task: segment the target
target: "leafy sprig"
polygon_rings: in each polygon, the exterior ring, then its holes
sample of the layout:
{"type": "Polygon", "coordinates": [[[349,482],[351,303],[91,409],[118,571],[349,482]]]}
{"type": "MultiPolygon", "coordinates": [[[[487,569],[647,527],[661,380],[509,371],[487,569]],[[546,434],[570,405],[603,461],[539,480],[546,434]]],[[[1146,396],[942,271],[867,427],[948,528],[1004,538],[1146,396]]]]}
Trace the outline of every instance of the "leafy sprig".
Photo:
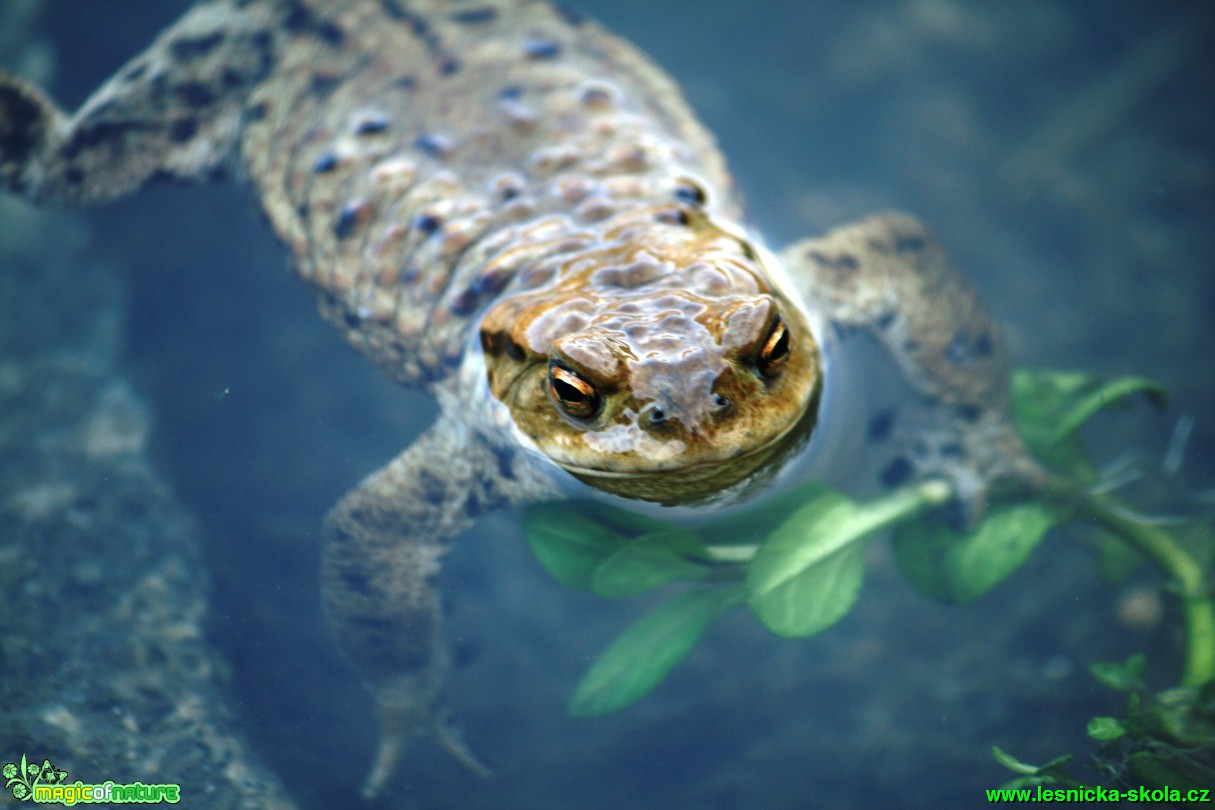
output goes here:
{"type": "MultiPolygon", "coordinates": [[[[811,637],[843,618],[857,601],[863,583],[865,546],[882,530],[891,528],[898,569],[925,597],[956,604],[971,603],[1015,573],[1054,526],[1079,519],[1102,526],[1103,569],[1125,568],[1127,559],[1147,558],[1163,569],[1180,597],[1185,618],[1186,656],[1181,689],[1151,695],[1139,679],[1143,663],[1095,666],[1094,673],[1105,683],[1132,689],[1133,704],[1125,719],[1097,718],[1088,726],[1091,738],[1128,749],[1122,768],[1175,772],[1170,746],[1185,740],[1209,746],[1215,739],[1207,730],[1195,736],[1194,725],[1210,730],[1215,678],[1215,610],[1204,559],[1166,529],[1111,496],[1094,492],[1100,476],[1084,445],[1080,431],[1097,413],[1141,396],[1163,406],[1166,392],[1157,384],[1140,376],[1104,381],[1076,372],[1018,371],[1012,379],[1016,420],[1028,447],[1053,474],[1040,491],[992,506],[983,520],[969,532],[955,529],[932,508],[953,499],[952,487],[940,479],[916,482],[869,501],[855,500],[816,483],[786,492],[755,510],[740,512],[695,531],[591,502],[532,507],[525,516],[524,529],[535,556],[559,582],[609,598],[631,596],[679,582],[688,586],[619,636],[598,658],[574,692],[569,708],[575,716],[600,715],[623,709],[651,691],[690,653],[714,619],[743,604],[775,635],[794,638],[811,637]]],[[[997,759],[1020,774],[1016,784],[1080,784],[1066,774],[1067,756],[1041,766],[1026,765],[995,748],[997,759]]],[[[1195,527],[1209,544],[1210,527],[1195,527]]]]}

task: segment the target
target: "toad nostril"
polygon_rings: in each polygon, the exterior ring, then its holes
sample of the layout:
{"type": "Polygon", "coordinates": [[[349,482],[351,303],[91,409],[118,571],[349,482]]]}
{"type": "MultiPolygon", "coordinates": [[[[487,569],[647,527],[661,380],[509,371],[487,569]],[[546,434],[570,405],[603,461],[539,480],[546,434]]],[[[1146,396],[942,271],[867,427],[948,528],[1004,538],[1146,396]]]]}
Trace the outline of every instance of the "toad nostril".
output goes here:
{"type": "Polygon", "coordinates": [[[660,408],[655,408],[650,411],[649,418],[651,424],[659,424],[665,422],[667,417],[664,411],[660,408]]]}
{"type": "Polygon", "coordinates": [[[720,411],[724,411],[731,406],[731,402],[729,398],[719,393],[715,393],[713,399],[714,408],[720,411]]]}

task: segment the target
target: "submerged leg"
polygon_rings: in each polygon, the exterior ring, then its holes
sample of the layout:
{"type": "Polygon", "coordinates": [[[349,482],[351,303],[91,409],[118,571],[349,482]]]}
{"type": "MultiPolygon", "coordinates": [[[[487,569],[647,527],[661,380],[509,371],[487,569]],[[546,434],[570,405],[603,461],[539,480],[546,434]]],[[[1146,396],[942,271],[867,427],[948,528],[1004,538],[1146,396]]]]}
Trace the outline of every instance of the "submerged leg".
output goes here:
{"type": "Polygon", "coordinates": [[[908,382],[925,398],[930,408],[913,450],[915,458],[899,461],[890,478],[899,478],[901,473],[938,474],[949,478],[972,519],[981,514],[987,489],[997,480],[1036,481],[1042,475],[1014,428],[1010,409],[1009,370],[997,324],[984,309],[975,291],[949,262],[940,246],[920,222],[906,215],[890,214],[872,218],[790,246],[780,255],[805,300],[839,325],[863,328],[873,334],[896,361],[908,382]]]}
{"type": "Polygon", "coordinates": [[[205,179],[225,168],[233,154],[250,88],[263,79],[273,62],[273,38],[267,33],[272,7],[261,3],[244,10],[228,0],[216,0],[196,6],[91,96],[73,117],[63,113],[40,89],[0,72],[0,187],[42,203],[83,204],[107,200],[129,193],[156,176],[187,180],[205,179]]]}
{"type": "Polygon", "coordinates": [[[371,687],[377,703],[382,730],[374,766],[363,787],[364,796],[376,796],[391,775],[412,733],[432,733],[455,757],[476,773],[488,773],[447,725],[442,696],[449,655],[442,639],[438,584],[442,558],[454,537],[469,526],[475,513],[497,505],[536,499],[539,489],[515,477],[509,460],[498,461],[467,428],[451,419],[442,419],[390,464],[361,483],[338,503],[326,520],[322,586],[325,609],[336,637],[371,687]]]}

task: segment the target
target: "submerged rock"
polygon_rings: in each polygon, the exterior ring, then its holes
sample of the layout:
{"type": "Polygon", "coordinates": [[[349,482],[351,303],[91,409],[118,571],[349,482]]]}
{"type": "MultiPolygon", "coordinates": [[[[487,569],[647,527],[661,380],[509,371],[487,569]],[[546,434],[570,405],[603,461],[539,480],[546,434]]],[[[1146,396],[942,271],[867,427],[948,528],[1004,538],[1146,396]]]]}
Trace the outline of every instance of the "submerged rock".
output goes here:
{"type": "Polygon", "coordinates": [[[0,471],[0,610],[3,621],[0,648],[4,677],[0,681],[0,762],[48,760],[68,774],[66,782],[179,784],[185,804],[215,808],[290,808],[281,785],[261,768],[242,739],[222,697],[228,668],[204,635],[208,580],[195,525],[148,457],[149,412],[115,365],[122,318],[121,287],[107,270],[85,261],[73,247],[81,227],[74,217],[34,212],[10,200],[0,201],[0,232],[23,231],[25,239],[4,239],[0,254],[0,471]]]}

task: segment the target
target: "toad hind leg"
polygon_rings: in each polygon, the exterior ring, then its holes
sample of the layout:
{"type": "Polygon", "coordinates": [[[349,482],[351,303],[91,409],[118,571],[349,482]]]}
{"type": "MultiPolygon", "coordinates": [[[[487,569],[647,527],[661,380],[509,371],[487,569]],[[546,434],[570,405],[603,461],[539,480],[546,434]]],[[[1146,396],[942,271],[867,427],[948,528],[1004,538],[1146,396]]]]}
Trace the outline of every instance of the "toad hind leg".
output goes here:
{"type": "Polygon", "coordinates": [[[918,457],[906,471],[948,477],[972,521],[981,515],[987,490],[997,481],[1033,483],[1042,475],[1017,433],[1012,421],[1008,365],[998,328],[967,281],[953,268],[939,244],[917,219],[901,214],[885,214],[797,243],[784,250],[780,256],[807,304],[842,326],[863,328],[873,334],[898,364],[904,377],[927,400],[929,421],[918,438],[918,457]]]}
{"type": "Polygon", "coordinates": [[[372,798],[386,785],[412,733],[430,733],[462,763],[481,776],[489,773],[448,726],[443,696],[448,657],[441,633],[441,615],[437,582],[442,559],[453,539],[470,525],[475,514],[494,506],[537,499],[535,486],[515,477],[510,459],[497,459],[469,428],[450,418],[442,418],[385,468],[366,479],[338,503],[326,518],[322,582],[324,607],[336,638],[369,684],[377,704],[382,733],[375,761],[362,792],[372,798]],[[486,469],[499,473],[488,478],[486,469]]]}
{"type": "Polygon", "coordinates": [[[231,0],[213,0],[194,7],[91,96],[73,116],[61,111],[39,88],[0,72],[0,186],[39,203],[82,205],[121,197],[157,177],[206,181],[231,163],[244,118],[252,112],[243,109],[251,88],[263,79],[273,63],[274,38],[268,33],[273,8],[262,3],[243,9],[231,0]]]}

